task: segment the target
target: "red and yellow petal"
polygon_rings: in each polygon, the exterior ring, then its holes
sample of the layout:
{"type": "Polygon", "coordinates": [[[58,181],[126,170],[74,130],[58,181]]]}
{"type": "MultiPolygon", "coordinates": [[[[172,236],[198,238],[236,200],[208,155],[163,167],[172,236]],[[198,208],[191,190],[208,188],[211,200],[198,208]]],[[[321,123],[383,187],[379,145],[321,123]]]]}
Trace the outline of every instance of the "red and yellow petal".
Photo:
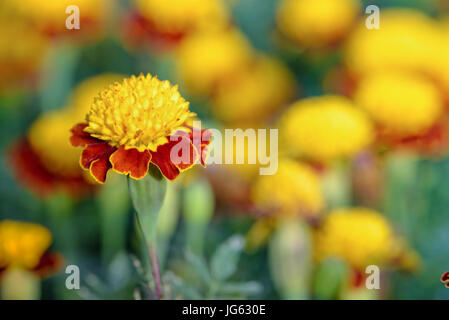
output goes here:
{"type": "Polygon", "coordinates": [[[80,146],[84,146],[95,143],[100,142],[102,141],[100,140],[90,136],[91,135],[83,130],[88,126],[86,123],[81,123],[76,125],[71,129],[72,135],[70,139],[71,144],[76,147],[80,146]]]}
{"type": "Polygon", "coordinates": [[[147,174],[150,162],[152,157],[151,152],[147,150],[140,152],[134,148],[126,150],[125,147],[121,147],[110,156],[110,162],[112,165],[112,169],[121,174],[129,174],[131,178],[136,179],[141,179],[147,174]]]}
{"type": "Polygon", "coordinates": [[[174,180],[179,176],[180,172],[179,168],[171,161],[170,156],[171,148],[171,144],[167,143],[158,147],[156,152],[152,152],[152,157],[151,162],[157,166],[165,177],[170,180],[174,180]]]}

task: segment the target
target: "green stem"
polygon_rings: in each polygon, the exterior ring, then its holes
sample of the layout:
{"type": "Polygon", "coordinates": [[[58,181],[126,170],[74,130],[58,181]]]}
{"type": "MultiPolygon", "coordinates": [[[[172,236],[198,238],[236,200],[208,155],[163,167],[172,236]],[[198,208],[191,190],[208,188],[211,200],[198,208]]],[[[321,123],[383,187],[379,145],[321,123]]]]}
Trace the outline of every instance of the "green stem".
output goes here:
{"type": "MultiPolygon", "coordinates": [[[[142,233],[149,258],[151,269],[155,284],[156,298],[161,299],[163,295],[162,286],[156,248],[156,234],[157,218],[162,206],[166,191],[166,181],[162,176],[156,167],[150,165],[149,174],[140,180],[128,179],[129,185],[129,192],[136,214],[137,225],[142,233]]],[[[149,264],[143,264],[146,269],[149,264]]]]}

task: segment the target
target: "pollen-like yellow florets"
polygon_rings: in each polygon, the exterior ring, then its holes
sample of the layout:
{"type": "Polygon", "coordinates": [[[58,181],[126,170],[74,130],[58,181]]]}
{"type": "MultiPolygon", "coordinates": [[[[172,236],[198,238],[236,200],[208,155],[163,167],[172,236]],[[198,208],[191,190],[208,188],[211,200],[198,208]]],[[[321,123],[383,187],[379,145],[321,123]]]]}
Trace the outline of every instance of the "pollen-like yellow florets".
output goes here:
{"type": "Polygon", "coordinates": [[[440,41],[438,29],[434,21],[420,12],[407,9],[390,9],[386,10],[382,10],[380,22],[381,26],[379,30],[370,30],[366,28],[364,19],[352,35],[346,47],[345,54],[345,59],[346,63],[351,70],[358,74],[367,74],[374,71],[387,71],[393,69],[427,71],[431,62],[438,54],[438,45],[440,41]]]}
{"type": "Polygon", "coordinates": [[[155,151],[159,145],[168,143],[167,137],[182,127],[186,121],[196,115],[189,111],[189,103],[179,94],[177,86],[173,86],[167,81],[162,81],[148,74],[146,77],[142,75],[125,79],[120,83],[116,82],[98,95],[92,105],[86,118],[89,125],[84,129],[94,137],[106,141],[111,145],[117,147],[135,148],[140,151],[149,150],[155,151]]]}
{"type": "Polygon", "coordinates": [[[273,175],[260,175],[252,187],[251,194],[252,200],[257,207],[270,211],[275,214],[286,215],[316,215],[324,206],[324,200],[318,175],[313,169],[306,165],[290,160],[280,160],[277,172],[273,175]]]}
{"type": "Polygon", "coordinates": [[[229,20],[229,15],[222,0],[136,0],[136,4],[140,14],[151,21],[160,32],[166,32],[170,33],[183,32],[226,25],[229,20]]]}
{"type": "Polygon", "coordinates": [[[216,32],[203,32],[197,33],[186,38],[180,45],[177,57],[179,73],[180,78],[192,93],[199,94],[209,94],[217,83],[226,79],[230,79],[241,70],[247,67],[252,57],[252,50],[249,43],[245,37],[235,29],[216,32]]]}
{"type": "Polygon", "coordinates": [[[355,107],[348,99],[338,96],[323,96],[304,99],[295,103],[286,111],[281,119],[279,124],[282,147],[286,152],[295,156],[303,155],[317,161],[330,161],[343,156],[350,156],[364,148],[371,143],[373,136],[372,124],[364,113],[355,107]]]}
{"type": "Polygon", "coordinates": [[[369,209],[359,208],[333,210],[327,215],[315,235],[315,256],[319,261],[328,258],[335,257],[343,259],[354,267],[361,269],[371,264],[381,265],[388,262],[397,253],[398,245],[392,229],[388,222],[382,215],[375,211],[369,209]]]}
{"type": "Polygon", "coordinates": [[[98,94],[100,92],[108,88],[110,84],[115,82],[120,81],[126,76],[118,74],[107,73],[91,77],[83,81],[75,87],[72,93],[70,98],[68,112],[71,112],[73,116],[73,120],[74,124],[84,121],[85,117],[94,101],[94,99],[98,94]]]}
{"type": "Polygon", "coordinates": [[[65,176],[77,176],[80,174],[79,159],[81,154],[81,150],[70,145],[70,130],[76,123],[71,114],[61,110],[47,112],[41,115],[31,126],[28,133],[28,139],[32,148],[37,154],[41,160],[42,164],[51,172],[65,176]]]}
{"type": "Polygon", "coordinates": [[[284,106],[293,95],[295,83],[294,79],[287,68],[280,62],[273,58],[263,56],[256,60],[254,65],[243,71],[231,79],[219,85],[215,94],[212,102],[215,114],[223,120],[232,123],[250,122],[260,121],[266,118],[276,110],[284,106]]]}
{"type": "Polygon", "coordinates": [[[411,134],[418,133],[430,127],[439,117],[443,108],[443,103],[441,95],[438,90],[431,81],[417,75],[413,74],[394,72],[383,72],[365,77],[361,82],[355,94],[355,100],[356,104],[363,108],[380,124],[394,132],[402,134],[411,134]]]}
{"type": "Polygon", "coordinates": [[[360,5],[360,1],[356,0],[283,0],[280,5],[277,14],[277,23],[281,31],[288,37],[296,41],[300,44],[306,47],[320,47],[328,45],[338,40],[347,33],[355,21],[359,13],[360,5]]]}
{"type": "Polygon", "coordinates": [[[29,268],[30,269],[35,267],[39,262],[41,257],[51,244],[52,238],[50,231],[46,228],[40,225],[9,220],[0,221],[0,268],[9,266],[29,268]]]}

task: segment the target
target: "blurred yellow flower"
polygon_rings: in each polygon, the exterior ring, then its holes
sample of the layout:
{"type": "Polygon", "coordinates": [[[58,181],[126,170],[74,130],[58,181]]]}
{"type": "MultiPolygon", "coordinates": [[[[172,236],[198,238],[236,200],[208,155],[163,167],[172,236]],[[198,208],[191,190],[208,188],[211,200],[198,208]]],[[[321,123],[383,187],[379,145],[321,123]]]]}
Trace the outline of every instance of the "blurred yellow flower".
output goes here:
{"type": "Polygon", "coordinates": [[[69,100],[69,107],[67,111],[72,113],[73,119],[73,124],[80,122],[85,120],[85,117],[89,110],[91,105],[94,103],[94,99],[98,94],[100,92],[109,87],[110,84],[121,80],[126,76],[123,75],[110,73],[106,73],[95,76],[89,78],[83,81],[75,87],[73,91],[69,100]]]}
{"type": "Polygon", "coordinates": [[[236,76],[218,85],[217,90],[213,98],[212,105],[215,113],[218,117],[226,122],[230,123],[262,121],[267,119],[273,112],[280,108],[291,99],[294,93],[295,85],[295,81],[293,76],[287,68],[279,61],[273,58],[265,56],[260,56],[253,65],[246,69],[236,76]]]}
{"type": "Polygon", "coordinates": [[[251,60],[252,56],[252,50],[248,41],[240,32],[234,29],[215,32],[205,32],[197,33],[186,38],[179,46],[177,57],[179,76],[186,86],[192,93],[199,94],[210,94],[218,82],[231,78],[241,70],[247,67],[251,60]]]}
{"type": "Polygon", "coordinates": [[[397,133],[406,135],[419,133],[427,129],[434,124],[441,114],[443,109],[443,103],[441,95],[438,90],[431,81],[426,78],[414,74],[395,72],[378,72],[370,75],[362,79],[358,87],[355,92],[354,97],[356,104],[366,110],[372,117],[376,121],[385,128],[397,133]]]}
{"type": "Polygon", "coordinates": [[[38,69],[46,51],[47,40],[39,33],[34,30],[30,25],[11,19],[6,19],[0,18],[0,83],[0,88],[7,91],[4,87],[9,88],[15,85],[19,85],[27,81],[27,78],[38,72],[38,69]]]}
{"type": "Polygon", "coordinates": [[[291,216],[297,215],[308,216],[316,216],[324,207],[324,200],[318,175],[313,169],[305,164],[296,162],[291,160],[284,159],[279,161],[278,170],[274,175],[259,175],[251,189],[251,198],[255,206],[272,214],[291,216]]]}
{"type": "Polygon", "coordinates": [[[371,209],[359,208],[351,208],[347,209],[338,209],[333,211],[326,215],[322,224],[316,232],[315,237],[315,256],[318,261],[333,257],[344,259],[352,266],[363,271],[365,266],[372,264],[381,265],[389,262],[398,253],[399,245],[396,241],[392,228],[386,219],[379,213],[371,209]]]}
{"type": "Polygon", "coordinates": [[[42,1],[38,3],[32,0],[23,0],[19,1],[13,0],[6,0],[12,3],[19,14],[33,23],[40,30],[52,34],[64,32],[67,30],[66,25],[66,19],[70,16],[66,12],[66,8],[69,6],[74,5],[78,6],[80,13],[80,20],[81,30],[89,28],[90,32],[94,31],[90,27],[96,27],[100,24],[103,23],[113,2],[110,0],[60,0],[42,1]]]}
{"type": "Polygon", "coordinates": [[[404,69],[422,71],[427,71],[431,62],[438,54],[438,45],[440,41],[440,35],[436,23],[421,12],[408,9],[386,9],[381,12],[380,30],[370,30],[366,28],[364,20],[352,35],[347,44],[344,57],[347,65],[350,70],[358,74],[368,74],[373,71],[387,71],[393,69],[404,69]]]}
{"type": "Polygon", "coordinates": [[[135,0],[136,5],[139,12],[142,16],[150,21],[159,32],[166,33],[183,33],[200,29],[202,30],[207,29],[226,26],[229,22],[230,18],[226,7],[222,0],[135,0]]]}
{"type": "Polygon", "coordinates": [[[72,146],[69,141],[71,134],[70,130],[76,122],[70,113],[63,110],[56,110],[42,114],[31,126],[28,133],[28,139],[31,146],[34,151],[39,157],[42,163],[49,172],[65,176],[78,176],[82,173],[79,164],[79,160],[81,153],[79,149],[72,146]]]}
{"type": "Polygon", "coordinates": [[[277,12],[277,23],[280,31],[290,38],[296,41],[301,45],[308,48],[314,48],[327,46],[335,43],[347,34],[355,22],[360,10],[360,0],[282,0],[277,12]]]}
{"type": "Polygon", "coordinates": [[[279,123],[279,131],[282,149],[294,156],[303,155],[316,161],[327,162],[343,156],[350,156],[368,146],[371,142],[373,138],[373,129],[371,123],[364,113],[355,107],[350,100],[340,96],[326,95],[328,96],[314,97],[300,100],[293,104],[282,116],[279,123]]]}
{"type": "Polygon", "coordinates": [[[0,221],[0,268],[11,267],[23,267],[29,269],[36,267],[45,251],[49,248],[52,238],[50,231],[41,225],[8,220],[0,221]]]}

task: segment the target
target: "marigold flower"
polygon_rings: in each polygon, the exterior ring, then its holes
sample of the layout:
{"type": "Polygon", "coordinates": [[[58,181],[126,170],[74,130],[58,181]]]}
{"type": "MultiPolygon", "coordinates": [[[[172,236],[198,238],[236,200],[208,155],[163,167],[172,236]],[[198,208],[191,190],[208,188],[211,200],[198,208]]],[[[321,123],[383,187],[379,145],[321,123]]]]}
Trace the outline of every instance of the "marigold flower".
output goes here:
{"type": "Polygon", "coordinates": [[[212,104],[213,110],[218,117],[229,123],[254,122],[259,122],[265,119],[275,111],[280,108],[291,99],[294,93],[295,82],[294,78],[287,68],[279,61],[273,58],[265,56],[261,56],[255,61],[254,65],[250,66],[235,77],[219,84],[213,97],[212,104]]]}
{"type": "Polygon", "coordinates": [[[294,215],[313,216],[318,214],[324,207],[324,199],[318,175],[313,169],[305,164],[299,163],[291,160],[283,159],[279,163],[277,172],[273,175],[262,175],[258,177],[251,189],[251,198],[255,206],[265,211],[272,213],[283,215],[294,215]]]}
{"type": "Polygon", "coordinates": [[[18,180],[35,193],[42,196],[51,194],[55,191],[60,190],[67,192],[71,195],[78,196],[92,191],[93,186],[86,178],[79,166],[79,158],[82,152],[71,145],[69,141],[70,135],[70,128],[74,125],[74,121],[72,114],[63,110],[56,110],[42,114],[31,126],[26,136],[18,140],[11,148],[8,153],[10,163],[18,180]]]}
{"type": "Polygon", "coordinates": [[[46,228],[36,224],[19,222],[9,220],[0,221],[0,268],[4,268],[10,265],[28,268],[34,268],[38,264],[40,259],[44,253],[50,246],[52,239],[50,231],[46,228]]]}
{"type": "Polygon", "coordinates": [[[252,58],[252,50],[249,43],[245,37],[235,29],[212,32],[205,32],[197,33],[185,38],[178,49],[177,60],[179,76],[186,86],[192,93],[199,94],[210,94],[213,90],[217,83],[226,79],[230,79],[240,71],[248,66],[252,58]]]}
{"type": "Polygon", "coordinates": [[[440,37],[436,23],[425,15],[417,11],[406,9],[389,9],[382,10],[381,19],[381,28],[378,30],[370,30],[366,28],[364,20],[352,35],[347,44],[344,55],[346,64],[353,73],[360,74],[368,74],[374,71],[388,71],[394,69],[423,71],[427,71],[434,57],[438,56],[440,37]]]}
{"type": "Polygon", "coordinates": [[[441,95],[438,90],[431,81],[418,75],[411,75],[407,73],[391,72],[383,72],[366,76],[360,83],[354,94],[355,102],[369,113],[373,119],[388,130],[404,135],[420,133],[429,128],[437,121],[441,114],[443,109],[443,101],[441,95]]]}
{"type": "Polygon", "coordinates": [[[47,251],[51,244],[52,240],[52,235],[48,229],[38,224],[8,220],[0,221],[0,276],[3,270],[10,268],[20,268],[29,270],[40,276],[45,276],[57,270],[61,264],[62,260],[59,254],[53,253],[47,251]]]}
{"type": "Polygon", "coordinates": [[[314,48],[327,46],[333,44],[346,35],[353,25],[360,11],[360,0],[323,0],[319,1],[313,0],[282,0],[277,12],[277,24],[281,32],[291,39],[296,41],[301,45],[308,48],[314,48]]]}
{"type": "Polygon", "coordinates": [[[309,98],[301,100],[293,104],[284,114],[280,120],[279,124],[282,147],[286,152],[296,156],[301,154],[316,161],[327,162],[343,156],[350,156],[368,146],[371,142],[373,138],[373,131],[371,123],[364,113],[356,108],[351,101],[342,96],[326,96],[309,98]]]}
{"type": "Polygon", "coordinates": [[[338,209],[331,212],[325,216],[324,220],[315,235],[315,256],[318,261],[328,258],[335,257],[343,259],[356,269],[363,270],[368,265],[373,264],[380,265],[391,262],[391,259],[397,255],[399,249],[397,240],[394,235],[393,229],[385,218],[379,213],[371,209],[359,208],[350,208],[348,209],[338,209]]]}
{"type": "Polygon", "coordinates": [[[86,123],[81,123],[72,128],[72,134],[71,141],[72,145],[85,147],[81,157],[81,166],[89,170],[93,177],[100,183],[105,182],[107,172],[111,168],[118,173],[127,174],[134,179],[142,179],[147,173],[150,162],[156,165],[167,179],[174,180],[180,172],[191,167],[199,160],[204,167],[205,164],[208,144],[210,143],[210,131],[190,127],[185,123],[196,115],[189,111],[188,104],[180,95],[176,86],[172,86],[168,81],[161,81],[149,74],[146,76],[142,75],[125,79],[120,83],[116,82],[98,94],[91,106],[86,118],[86,123]],[[177,150],[178,160],[172,158],[172,149],[177,150]]]}
{"type": "Polygon", "coordinates": [[[227,25],[230,19],[229,14],[225,5],[222,0],[135,0],[136,5],[139,13],[152,24],[157,31],[161,33],[176,34],[184,34],[195,30],[227,25]]]}

